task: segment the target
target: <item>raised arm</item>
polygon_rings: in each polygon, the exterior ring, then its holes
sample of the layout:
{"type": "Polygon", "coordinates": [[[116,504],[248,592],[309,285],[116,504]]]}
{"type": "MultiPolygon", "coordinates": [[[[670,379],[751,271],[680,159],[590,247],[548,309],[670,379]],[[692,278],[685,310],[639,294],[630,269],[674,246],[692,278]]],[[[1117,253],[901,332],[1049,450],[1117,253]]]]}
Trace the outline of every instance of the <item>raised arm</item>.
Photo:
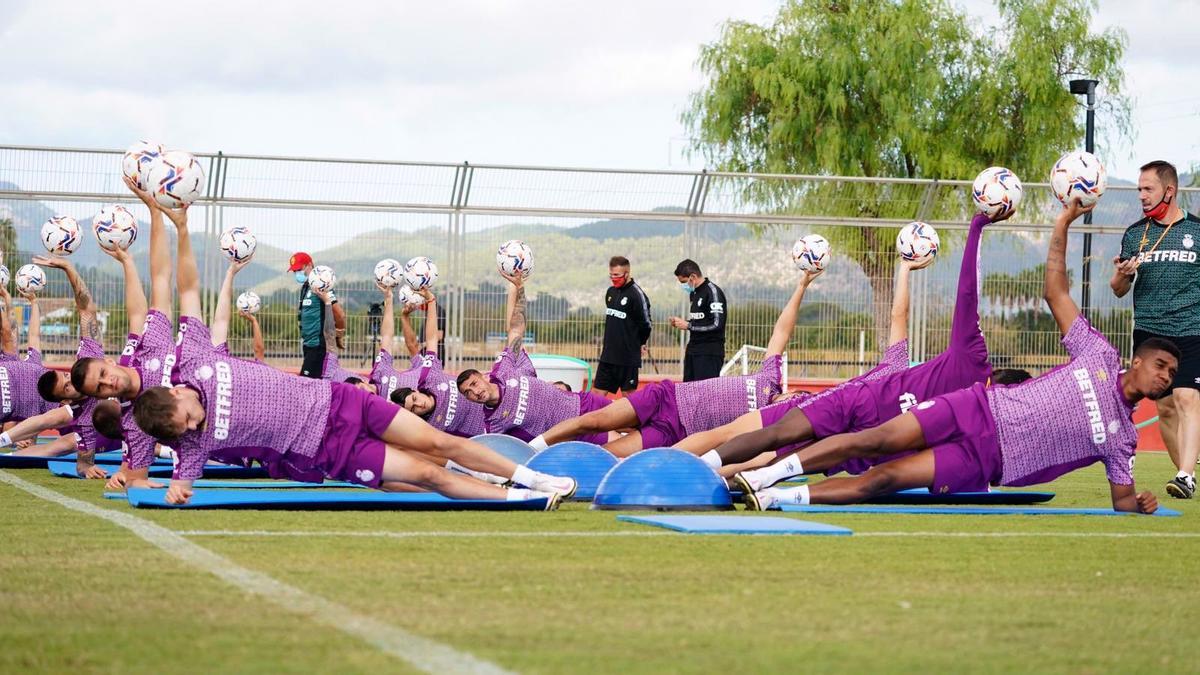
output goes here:
{"type": "MultiPolygon", "coordinates": [[[[146,205],[150,212],[150,265],[151,285],[150,308],[157,310],[170,318],[172,291],[170,286],[171,268],[170,253],[163,218],[163,209],[149,193],[140,189],[132,180],[126,177],[125,182],[128,188],[146,205]]],[[[134,326],[131,320],[131,332],[140,331],[144,321],[134,326]]]]}
{"type": "Polygon", "coordinates": [[[3,315],[0,319],[0,350],[9,354],[16,354],[17,348],[15,334],[13,328],[14,308],[11,296],[6,286],[0,286],[0,298],[3,298],[4,306],[3,315]]]}
{"type": "MultiPolygon", "coordinates": [[[[176,278],[178,289],[180,308],[180,318],[191,317],[202,319],[199,276],[198,269],[192,247],[188,225],[187,206],[179,209],[162,209],[175,225],[177,232],[176,278]]],[[[152,237],[151,250],[152,277],[155,274],[154,266],[155,245],[152,237]]],[[[169,252],[166,261],[166,276],[169,284],[170,270],[169,252]]],[[[164,239],[163,248],[166,244],[164,239]]],[[[157,290],[152,290],[152,294],[157,290]]]]}
{"type": "Polygon", "coordinates": [[[239,262],[231,262],[228,268],[222,284],[210,326],[211,341],[214,346],[219,345],[227,341],[232,312],[234,279],[237,273],[249,263],[250,259],[239,262]]]}
{"type": "Polygon", "coordinates": [[[339,350],[345,350],[346,317],[345,312],[341,305],[335,300],[331,306],[331,309],[334,321],[335,333],[335,344],[339,350]]]}
{"type": "Polygon", "coordinates": [[[507,348],[511,354],[516,352],[523,347],[527,323],[526,318],[527,305],[524,284],[524,277],[520,275],[505,275],[505,277],[512,285],[510,292],[512,307],[509,317],[507,348]]]}
{"type": "Polygon", "coordinates": [[[920,262],[914,262],[901,259],[895,273],[895,284],[890,319],[888,346],[894,345],[908,338],[908,325],[910,306],[910,275],[913,270],[922,269],[933,263],[934,258],[930,257],[920,262]]]}
{"type": "Polygon", "coordinates": [[[101,247],[102,251],[116,260],[122,266],[125,283],[125,303],[130,333],[140,333],[143,329],[148,311],[147,299],[132,257],[127,250],[111,250],[101,247]]]}
{"type": "Polygon", "coordinates": [[[797,282],[796,287],[774,325],[772,333],[767,346],[766,355],[768,357],[782,354],[785,350],[795,327],[799,308],[807,288],[812,282],[824,270],[806,271],[797,282]]]}
{"type": "Polygon", "coordinates": [[[438,322],[438,315],[436,302],[436,298],[428,288],[424,288],[419,292],[426,301],[425,306],[424,331],[425,332],[424,349],[427,353],[437,353],[439,339],[438,322]]]}
{"type": "Polygon", "coordinates": [[[41,351],[40,334],[40,310],[37,295],[32,293],[23,294],[30,306],[30,314],[28,332],[28,349],[33,350],[41,351]]]}
{"type": "Polygon", "coordinates": [[[265,362],[265,343],[260,325],[256,316],[247,312],[240,312],[241,315],[248,320],[251,326],[252,338],[252,346],[255,359],[260,362],[265,362]]]}
{"type": "Polygon", "coordinates": [[[1092,210],[1096,204],[1085,208],[1079,205],[1078,200],[1072,199],[1061,211],[1055,221],[1045,268],[1044,297],[1063,336],[1069,332],[1071,326],[1080,314],[1080,310],[1071,297],[1066,264],[1066,252],[1069,226],[1079,216],[1092,210]]]}
{"type": "Polygon", "coordinates": [[[73,290],[77,312],[79,316],[80,331],[81,337],[86,337],[98,341],[100,338],[97,320],[97,308],[89,289],[86,284],[70,261],[65,258],[56,257],[39,256],[34,258],[34,263],[63,270],[73,290]]]}

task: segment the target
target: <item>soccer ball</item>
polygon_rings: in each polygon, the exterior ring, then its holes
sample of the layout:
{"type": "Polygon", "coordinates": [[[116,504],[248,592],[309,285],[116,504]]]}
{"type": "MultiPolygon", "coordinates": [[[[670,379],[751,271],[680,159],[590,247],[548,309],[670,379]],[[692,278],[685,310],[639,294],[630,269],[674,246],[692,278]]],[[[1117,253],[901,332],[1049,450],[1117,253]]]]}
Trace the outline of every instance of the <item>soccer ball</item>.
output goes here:
{"type": "Polygon", "coordinates": [[[397,260],[388,258],[382,260],[377,263],[374,269],[374,274],[376,282],[381,286],[385,288],[393,288],[405,281],[404,272],[404,268],[397,260]]]}
{"type": "Polygon", "coordinates": [[[7,286],[10,280],[10,272],[7,266],[0,264],[0,286],[7,286]]]}
{"type": "Polygon", "coordinates": [[[49,219],[41,228],[41,239],[44,246],[51,254],[64,255],[70,255],[77,249],[81,241],[79,225],[75,219],[69,216],[56,216],[49,219]]]}
{"type": "Polygon", "coordinates": [[[1083,151],[1073,151],[1065,154],[1055,163],[1050,175],[1050,182],[1053,193],[1060,202],[1066,205],[1074,198],[1085,208],[1097,202],[1107,187],[1106,171],[1102,163],[1091,153],[1083,151]]]}
{"type": "Polygon", "coordinates": [[[138,187],[143,190],[148,190],[146,179],[150,165],[165,152],[165,148],[160,144],[152,141],[140,140],[129,147],[123,156],[121,165],[123,175],[133,180],[138,187]]]}
{"type": "Polygon", "coordinates": [[[126,250],[135,242],[138,232],[138,226],[135,218],[130,211],[120,205],[110,205],[102,208],[93,219],[93,229],[100,246],[109,250],[126,250]]]}
{"type": "Polygon", "coordinates": [[[979,174],[973,183],[972,198],[979,210],[993,220],[1009,216],[1015,211],[1023,196],[1023,189],[1020,179],[1008,169],[1001,167],[989,167],[979,174]]]}
{"type": "Polygon", "coordinates": [[[917,221],[904,226],[900,231],[896,240],[897,251],[905,261],[921,262],[937,255],[940,245],[940,240],[935,228],[925,223],[917,221]]]}
{"type": "Polygon", "coordinates": [[[205,175],[200,163],[187,151],[171,150],[154,159],[148,167],[146,178],[147,189],[161,206],[174,209],[189,205],[202,195],[205,185],[205,175]]]}
{"type": "Polygon", "coordinates": [[[532,272],[534,264],[533,250],[521,240],[510,240],[500,245],[496,255],[496,259],[499,270],[503,273],[509,275],[515,275],[519,272],[526,279],[532,272]]]}
{"type": "Polygon", "coordinates": [[[831,247],[828,241],[820,235],[812,234],[799,238],[792,247],[791,255],[793,262],[798,270],[806,272],[812,270],[820,271],[825,269],[831,257],[831,247]]]}
{"type": "Polygon", "coordinates": [[[311,289],[322,291],[328,291],[332,289],[336,282],[336,276],[333,270],[327,266],[321,265],[313,268],[308,277],[308,283],[311,289]]]}
{"type": "Polygon", "coordinates": [[[18,269],[15,280],[17,289],[23,293],[30,292],[35,293],[41,290],[46,286],[47,280],[44,270],[40,267],[34,264],[27,264],[18,269]]]}
{"type": "Polygon", "coordinates": [[[261,298],[255,293],[247,291],[240,294],[236,301],[237,309],[241,312],[245,312],[251,314],[257,313],[261,308],[261,298]]]}
{"type": "Polygon", "coordinates": [[[436,264],[426,256],[419,256],[411,259],[405,264],[403,274],[405,282],[416,291],[430,286],[437,280],[438,270],[436,264]]]}
{"type": "Polygon", "coordinates": [[[237,226],[223,232],[220,237],[219,244],[221,250],[230,261],[241,262],[249,259],[254,255],[256,248],[256,238],[246,227],[237,226]]]}
{"type": "Polygon", "coordinates": [[[399,286],[398,296],[399,294],[399,300],[403,306],[418,307],[422,305],[426,302],[424,297],[407,285],[399,286]]]}

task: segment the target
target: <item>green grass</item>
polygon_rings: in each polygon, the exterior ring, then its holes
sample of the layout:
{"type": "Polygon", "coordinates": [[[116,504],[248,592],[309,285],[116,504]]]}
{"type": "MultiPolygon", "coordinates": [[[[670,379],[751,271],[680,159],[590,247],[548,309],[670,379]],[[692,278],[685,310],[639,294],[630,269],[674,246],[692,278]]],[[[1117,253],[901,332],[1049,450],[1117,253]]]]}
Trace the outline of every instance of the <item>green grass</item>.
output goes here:
{"type": "MultiPolygon", "coordinates": [[[[851,527],[854,537],[612,536],[503,537],[489,532],[650,532],[577,504],[556,513],[433,513],[135,512],[140,517],[176,531],[425,532],[481,533],[477,536],[355,537],[188,536],[191,540],[240,564],[379,620],[521,672],[917,671],[926,672],[1195,672],[1194,630],[1200,619],[1193,561],[1200,555],[1200,537],[1078,537],[1077,533],[1196,534],[1200,504],[1167,500],[1162,504],[1183,511],[1182,518],[1011,517],[822,515],[815,520],[851,527]],[[1045,536],[870,535],[871,533],[1041,533],[1045,536]]],[[[0,672],[408,672],[409,667],[369,645],[264,602],[183,564],[125,530],[0,483],[0,672]]],[[[1108,490],[1101,468],[1093,467],[1056,482],[1054,506],[1107,506],[1108,490]]],[[[100,483],[55,479],[43,470],[24,470],[17,476],[105,508],[129,511],[127,504],[102,500],[100,483]]],[[[1139,457],[1138,474],[1157,493],[1173,473],[1164,454],[1139,457]]]]}

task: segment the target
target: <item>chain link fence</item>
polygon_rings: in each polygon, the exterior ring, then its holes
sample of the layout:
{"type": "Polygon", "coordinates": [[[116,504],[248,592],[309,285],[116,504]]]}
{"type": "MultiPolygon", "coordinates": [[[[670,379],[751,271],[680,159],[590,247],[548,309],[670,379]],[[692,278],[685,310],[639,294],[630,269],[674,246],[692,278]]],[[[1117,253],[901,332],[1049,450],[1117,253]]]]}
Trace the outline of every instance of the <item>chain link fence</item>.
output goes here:
{"type": "MultiPolygon", "coordinates": [[[[790,377],[851,377],[871,367],[880,351],[895,264],[895,229],[916,218],[935,225],[944,244],[937,264],[913,275],[910,333],[914,360],[925,360],[946,348],[970,200],[967,182],[737,174],[683,171],[637,171],[244,156],[198,153],[207,174],[206,192],[188,212],[209,312],[227,265],[216,244],[220,232],[237,224],[251,228],[260,243],[253,263],[238,276],[236,293],[251,289],[264,298],[260,319],[271,363],[298,366],[297,286],[285,269],[291,252],[302,250],[338,271],[338,295],[350,316],[344,364],[365,369],[378,341],[370,314],[380,298],[371,274],[377,260],[428,255],[442,271],[435,289],[445,310],[445,339],[448,368],[477,367],[489,362],[503,339],[505,283],[495,271],[494,251],[505,239],[522,238],[535,250],[536,269],[529,285],[531,350],[573,356],[596,364],[601,349],[608,258],[626,255],[653,308],[652,360],[642,372],[679,376],[684,337],[666,321],[688,310],[672,271],[682,258],[692,258],[728,295],[727,357],[744,344],[763,346],[798,276],[789,258],[791,242],[805,233],[820,232],[834,243],[834,260],[807,293],[789,348],[790,377]]],[[[1041,269],[1057,204],[1045,184],[1027,183],[1024,202],[1013,220],[988,226],[980,264],[982,325],[998,365],[1043,369],[1064,361],[1056,328],[1042,301],[1041,269]]],[[[87,226],[103,204],[124,203],[146,224],[146,209],[122,186],[119,151],[0,146],[0,220],[11,220],[13,240],[4,251],[4,261],[13,272],[40,252],[39,226],[52,215],[71,215],[87,226]]],[[[1073,226],[1067,255],[1076,299],[1082,303],[1084,237],[1090,235],[1092,268],[1088,316],[1127,353],[1132,319],[1130,300],[1113,298],[1107,284],[1124,229],[1142,216],[1134,187],[1113,185],[1094,214],[1095,224],[1073,226]]],[[[89,237],[72,258],[100,304],[107,346],[116,350],[126,331],[121,270],[89,237]]],[[[73,354],[77,327],[65,278],[51,270],[51,285],[43,295],[44,344],[51,359],[66,362],[73,354]]],[[[236,319],[229,345],[236,354],[250,354],[248,326],[236,319]]],[[[144,230],[132,249],[144,282],[148,282],[148,230],[144,230]]],[[[1184,188],[1180,205],[1188,209],[1199,191],[1184,188]]]]}

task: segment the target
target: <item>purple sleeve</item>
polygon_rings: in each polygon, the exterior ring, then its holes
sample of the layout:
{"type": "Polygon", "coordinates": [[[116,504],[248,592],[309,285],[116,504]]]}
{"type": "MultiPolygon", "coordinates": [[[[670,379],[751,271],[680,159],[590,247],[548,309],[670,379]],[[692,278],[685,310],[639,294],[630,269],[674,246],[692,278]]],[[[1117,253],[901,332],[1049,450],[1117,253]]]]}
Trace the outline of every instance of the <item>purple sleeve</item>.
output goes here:
{"type": "Polygon", "coordinates": [[[100,343],[93,339],[85,337],[81,339],[77,351],[77,359],[88,358],[102,358],[105,356],[103,347],[100,343]]]}
{"type": "Polygon", "coordinates": [[[155,449],[156,441],[135,425],[132,413],[127,413],[125,417],[124,429],[126,445],[125,458],[131,469],[145,469],[150,467],[155,459],[155,449]]]}
{"type": "Polygon", "coordinates": [[[1136,448],[1124,445],[1118,455],[1107,457],[1103,460],[1105,466],[1107,479],[1113,484],[1122,485],[1133,485],[1134,481],[1132,473],[1136,448]]]}
{"type": "Polygon", "coordinates": [[[179,327],[179,331],[174,352],[174,364],[169,375],[171,384],[176,385],[184,384],[180,376],[186,361],[198,355],[213,351],[220,351],[211,344],[211,334],[208,328],[201,320],[194,317],[183,317],[179,327]]]}
{"type": "Polygon", "coordinates": [[[181,441],[178,446],[174,448],[176,453],[176,459],[172,476],[172,480],[197,480],[203,476],[203,470],[208,458],[206,451],[193,442],[181,441]]]}
{"type": "Polygon", "coordinates": [[[910,361],[909,352],[909,343],[907,338],[888,346],[879,365],[899,369],[906,369],[909,365],[910,361]]]}
{"type": "Polygon", "coordinates": [[[131,333],[127,335],[127,339],[119,357],[118,364],[126,368],[140,343],[141,338],[140,334],[131,333]]]}
{"type": "Polygon", "coordinates": [[[505,349],[498,356],[489,374],[491,378],[502,380],[510,371],[516,368],[516,362],[513,356],[509,350],[505,349]]]}
{"type": "Polygon", "coordinates": [[[1100,332],[1093,328],[1081,313],[1075,320],[1061,342],[1068,353],[1074,359],[1092,353],[1106,351],[1115,353],[1115,349],[1100,332]]]}
{"type": "MultiPolygon", "coordinates": [[[[175,343],[171,320],[159,310],[150,310],[146,318],[139,342],[143,345],[158,348],[168,349],[175,343]]],[[[186,321],[192,317],[185,317],[186,321]]]]}
{"type": "Polygon", "coordinates": [[[369,376],[370,380],[377,383],[382,381],[384,371],[394,371],[393,357],[387,349],[380,349],[376,356],[372,370],[369,376]]]}
{"type": "Polygon", "coordinates": [[[764,360],[760,368],[759,374],[767,378],[766,383],[772,387],[771,396],[779,394],[782,389],[782,355],[773,355],[764,360]]]}
{"type": "Polygon", "coordinates": [[[514,357],[516,366],[520,373],[529,377],[537,378],[537,372],[535,367],[527,352],[522,348],[514,357]]]}
{"type": "Polygon", "coordinates": [[[43,359],[42,353],[38,349],[30,347],[26,352],[26,361],[28,362],[40,364],[43,359]]]}

